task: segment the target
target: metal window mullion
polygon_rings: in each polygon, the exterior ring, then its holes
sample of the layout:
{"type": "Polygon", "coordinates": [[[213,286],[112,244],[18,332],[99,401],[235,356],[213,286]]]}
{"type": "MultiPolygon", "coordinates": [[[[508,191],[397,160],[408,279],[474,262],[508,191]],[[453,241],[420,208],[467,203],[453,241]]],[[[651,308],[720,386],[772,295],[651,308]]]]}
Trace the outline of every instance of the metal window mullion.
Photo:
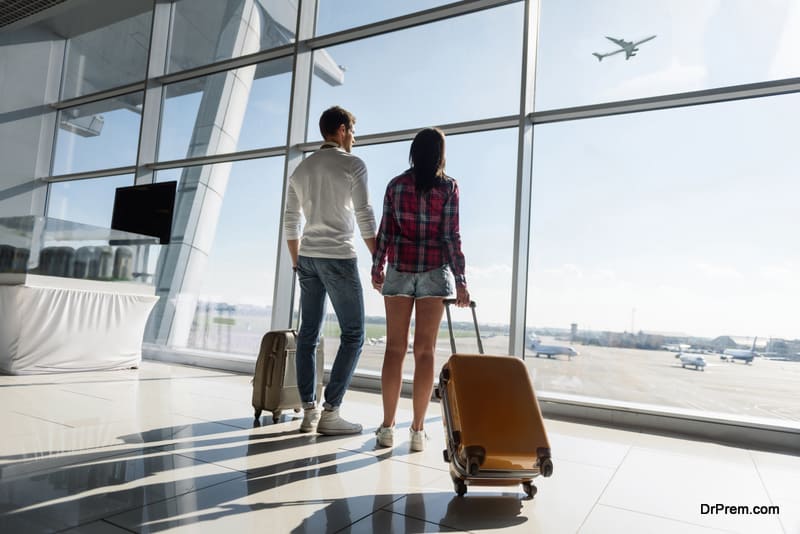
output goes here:
{"type": "Polygon", "coordinates": [[[509,354],[524,356],[524,350],[530,246],[530,229],[532,194],[533,126],[527,119],[527,114],[533,111],[534,103],[535,76],[540,0],[526,0],[523,32],[522,71],[521,82],[516,192],[515,203],[512,280],[509,331],[509,354]]]}
{"type": "Polygon", "coordinates": [[[289,177],[303,158],[303,152],[299,147],[305,140],[313,67],[313,52],[303,43],[314,34],[317,9],[317,0],[300,0],[293,60],[292,79],[287,135],[287,144],[279,218],[279,233],[277,242],[275,283],[273,295],[273,309],[271,319],[271,329],[291,328],[294,299],[294,274],[292,270],[291,258],[285,243],[285,235],[283,227],[283,216],[289,177]]]}
{"type": "Polygon", "coordinates": [[[173,160],[155,162],[145,165],[152,170],[162,170],[205,165],[271,157],[286,155],[286,150],[285,144],[280,146],[214,155],[202,156],[173,160]]]}
{"type": "Polygon", "coordinates": [[[157,77],[163,73],[166,67],[167,53],[173,5],[170,0],[156,0],[154,6],[151,27],[151,35],[147,66],[147,79],[144,89],[135,175],[135,184],[146,184],[155,182],[154,170],[150,165],[155,162],[158,147],[159,129],[163,104],[163,85],[157,81],[157,77]]]}
{"type": "MultiPolygon", "coordinates": [[[[485,119],[437,125],[446,135],[453,135],[482,132],[519,126],[519,114],[485,119]]],[[[411,140],[419,132],[420,128],[407,129],[364,135],[358,135],[357,140],[357,146],[365,146],[411,140]]],[[[294,147],[303,152],[307,152],[316,149],[321,141],[317,141],[300,143],[294,147]]]]}
{"type": "Polygon", "coordinates": [[[294,54],[295,44],[289,44],[284,46],[276,48],[236,57],[223,60],[209,64],[173,73],[164,74],[157,77],[155,81],[165,85],[197,78],[228,71],[272,60],[290,57],[294,54]]]}
{"type": "Polygon", "coordinates": [[[136,92],[141,91],[145,88],[145,82],[142,81],[97,92],[66,100],[55,102],[49,105],[54,109],[60,110],[101,101],[136,92]]]}
{"type": "Polygon", "coordinates": [[[779,80],[723,87],[711,89],[597,104],[533,112],[528,114],[529,121],[538,124],[603,117],[622,114],[661,110],[697,105],[718,103],[763,97],[775,96],[800,92],[800,78],[790,78],[779,80]]]}
{"type": "Polygon", "coordinates": [[[134,174],[136,170],[136,166],[127,166],[103,169],[50,176],[45,178],[42,178],[41,181],[49,183],[62,182],[114,176],[129,174],[134,174]]]}

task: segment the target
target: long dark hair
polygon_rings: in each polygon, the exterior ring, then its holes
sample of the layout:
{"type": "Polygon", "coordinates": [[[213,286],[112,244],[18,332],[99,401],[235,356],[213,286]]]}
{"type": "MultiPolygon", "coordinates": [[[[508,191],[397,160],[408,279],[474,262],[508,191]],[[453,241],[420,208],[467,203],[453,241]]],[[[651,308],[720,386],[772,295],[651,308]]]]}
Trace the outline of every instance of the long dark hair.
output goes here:
{"type": "Polygon", "coordinates": [[[444,179],[445,157],[445,137],[443,132],[437,128],[425,128],[418,133],[412,142],[409,155],[409,164],[414,175],[416,188],[419,193],[425,193],[429,191],[444,179]]]}

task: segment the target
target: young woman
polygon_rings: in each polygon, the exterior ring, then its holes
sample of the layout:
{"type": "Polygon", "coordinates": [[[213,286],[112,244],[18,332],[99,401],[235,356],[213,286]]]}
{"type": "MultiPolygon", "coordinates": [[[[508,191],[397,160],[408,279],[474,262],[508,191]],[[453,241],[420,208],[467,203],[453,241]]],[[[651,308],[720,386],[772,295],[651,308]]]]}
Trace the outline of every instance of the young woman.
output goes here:
{"type": "Polygon", "coordinates": [[[416,310],[413,349],[415,364],[413,388],[413,419],[410,431],[411,451],[422,451],[425,445],[424,419],[433,389],[435,344],[444,308],[443,299],[452,293],[447,269],[452,272],[455,281],[458,306],[468,306],[469,298],[464,273],[465,265],[459,230],[459,191],[456,181],[445,174],[445,137],[441,130],[429,128],[419,132],[412,142],[409,159],[411,167],[388,183],[384,199],[382,220],[378,231],[372,269],[372,285],[384,295],[387,327],[386,349],[382,371],[383,422],[376,432],[378,445],[385,447],[393,447],[395,416],[402,386],[402,367],[407,349],[409,329],[412,311],[416,310]],[[388,266],[384,275],[384,262],[388,256],[388,266]]]}

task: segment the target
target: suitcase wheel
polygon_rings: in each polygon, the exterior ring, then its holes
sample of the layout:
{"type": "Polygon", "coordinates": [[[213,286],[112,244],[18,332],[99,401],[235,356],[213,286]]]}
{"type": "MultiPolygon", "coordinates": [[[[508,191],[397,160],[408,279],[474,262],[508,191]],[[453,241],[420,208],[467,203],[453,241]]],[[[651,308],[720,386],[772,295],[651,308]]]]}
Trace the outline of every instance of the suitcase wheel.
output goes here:
{"type": "Polygon", "coordinates": [[[532,482],[528,481],[522,483],[523,490],[529,499],[533,499],[537,492],[537,488],[532,482]]]}
{"type": "Polygon", "coordinates": [[[279,420],[282,412],[280,411],[282,410],[278,410],[273,412],[273,418],[272,416],[273,422],[274,423],[278,423],[279,420]]]}
{"type": "Polygon", "coordinates": [[[553,466],[551,458],[546,458],[540,462],[540,472],[544,477],[548,477],[552,475],[553,471],[553,466]]]}
{"type": "Polygon", "coordinates": [[[445,449],[441,452],[443,452],[443,458],[445,463],[449,463],[450,461],[450,457],[447,449],[445,449]]]}
{"type": "Polygon", "coordinates": [[[467,492],[467,487],[464,481],[460,479],[456,479],[453,481],[454,485],[454,489],[458,496],[460,497],[466,494],[467,492]]]}

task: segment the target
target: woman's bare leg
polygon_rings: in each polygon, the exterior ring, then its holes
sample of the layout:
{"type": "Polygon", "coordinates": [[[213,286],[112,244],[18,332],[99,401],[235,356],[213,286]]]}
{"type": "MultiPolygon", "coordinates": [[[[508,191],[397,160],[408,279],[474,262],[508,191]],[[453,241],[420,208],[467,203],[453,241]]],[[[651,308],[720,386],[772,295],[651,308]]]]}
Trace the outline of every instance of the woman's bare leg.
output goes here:
{"type": "Polygon", "coordinates": [[[415,301],[416,310],[415,319],[414,350],[415,366],[413,388],[413,419],[411,429],[417,431],[422,430],[433,387],[434,373],[434,358],[436,342],[444,308],[443,300],[439,298],[422,298],[415,301]]]}
{"type": "Polygon", "coordinates": [[[408,335],[411,315],[414,305],[414,299],[410,297],[394,296],[384,298],[385,304],[387,329],[386,346],[381,378],[384,414],[383,427],[392,427],[395,423],[395,417],[402,388],[402,368],[408,344],[408,335]]]}

